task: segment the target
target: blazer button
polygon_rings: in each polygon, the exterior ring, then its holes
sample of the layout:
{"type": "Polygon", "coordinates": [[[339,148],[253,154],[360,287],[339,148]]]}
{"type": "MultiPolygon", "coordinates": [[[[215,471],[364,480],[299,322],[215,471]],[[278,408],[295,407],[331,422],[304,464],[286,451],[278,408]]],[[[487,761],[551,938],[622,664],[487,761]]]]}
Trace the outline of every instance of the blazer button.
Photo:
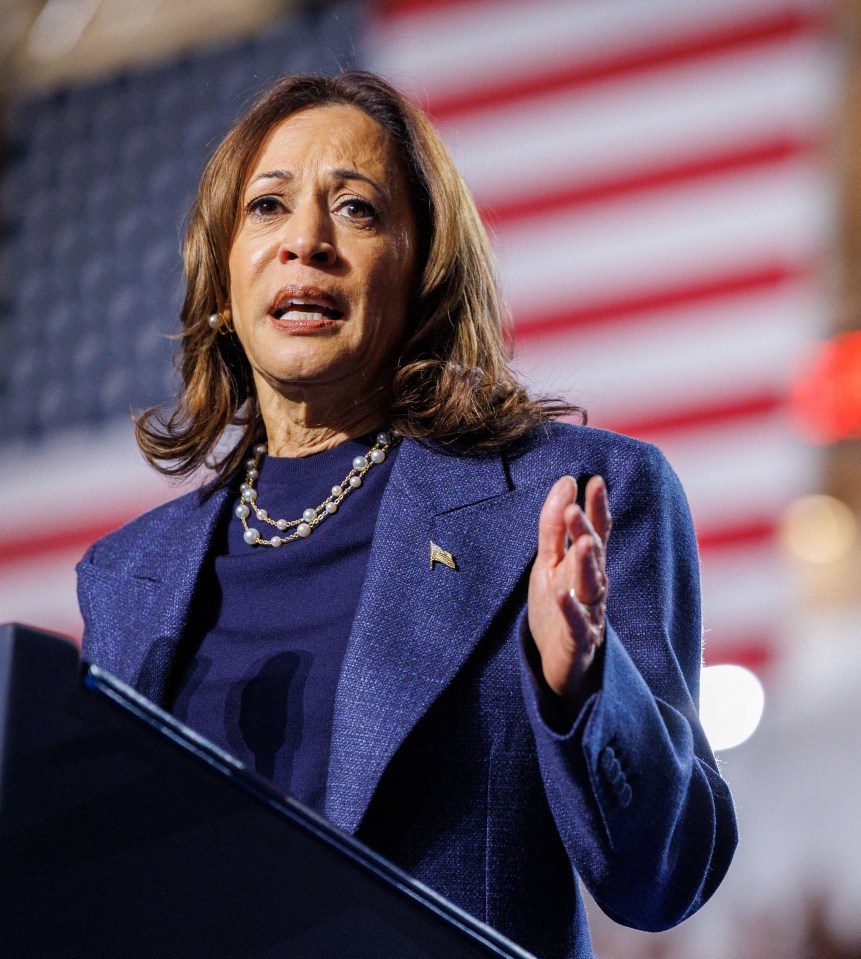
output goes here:
{"type": "Polygon", "coordinates": [[[614,751],[611,747],[607,746],[602,751],[599,758],[599,767],[607,774],[614,764],[618,765],[614,751]]]}
{"type": "Polygon", "coordinates": [[[619,792],[617,797],[620,808],[627,808],[630,804],[632,800],[632,790],[629,784],[626,782],[619,792]]]}

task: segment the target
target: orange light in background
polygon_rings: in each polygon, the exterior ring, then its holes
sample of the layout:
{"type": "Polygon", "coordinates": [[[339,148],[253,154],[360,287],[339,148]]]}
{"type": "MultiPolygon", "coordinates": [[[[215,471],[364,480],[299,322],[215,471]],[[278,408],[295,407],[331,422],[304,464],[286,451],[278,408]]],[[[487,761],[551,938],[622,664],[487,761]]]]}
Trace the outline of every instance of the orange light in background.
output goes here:
{"type": "Polygon", "coordinates": [[[793,384],[790,401],[792,415],[796,426],[806,440],[817,443],[828,443],[844,439],[861,437],[861,330],[843,333],[820,345],[815,351],[808,365],[793,384]]]}

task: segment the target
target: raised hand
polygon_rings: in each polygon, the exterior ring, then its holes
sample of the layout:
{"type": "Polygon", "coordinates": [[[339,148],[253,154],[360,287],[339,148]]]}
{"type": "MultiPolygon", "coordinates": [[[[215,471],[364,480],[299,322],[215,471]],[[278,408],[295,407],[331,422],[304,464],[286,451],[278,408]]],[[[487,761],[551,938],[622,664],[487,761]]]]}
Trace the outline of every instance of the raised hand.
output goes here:
{"type": "Polygon", "coordinates": [[[588,691],[587,674],[604,639],[606,594],[608,586],[605,565],[607,544],[612,524],[605,483],[601,477],[591,477],[585,489],[585,511],[576,504],[577,486],[573,477],[567,476],[557,481],[548,494],[539,517],[539,536],[537,556],[530,576],[528,598],[528,621],[531,634],[539,654],[544,679],[551,690],[576,709],[588,691]]]}

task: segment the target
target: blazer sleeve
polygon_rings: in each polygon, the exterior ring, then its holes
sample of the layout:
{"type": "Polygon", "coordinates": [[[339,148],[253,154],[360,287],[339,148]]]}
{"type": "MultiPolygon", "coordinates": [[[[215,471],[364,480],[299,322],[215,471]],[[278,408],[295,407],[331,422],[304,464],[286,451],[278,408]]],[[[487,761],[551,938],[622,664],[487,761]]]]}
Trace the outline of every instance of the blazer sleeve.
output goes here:
{"type": "Polygon", "coordinates": [[[561,732],[544,689],[531,667],[533,646],[523,614],[520,625],[522,678],[526,705],[536,739],[542,777],[557,827],[572,864],[598,905],[615,921],[651,932],[669,928],[692,914],[710,897],[726,873],[738,839],[731,796],[720,774],[696,713],[702,642],[697,548],[687,503],[677,478],[657,449],[640,443],[634,462],[607,483],[615,525],[608,544],[608,619],[599,690],[590,697],[572,727],[561,732]]]}

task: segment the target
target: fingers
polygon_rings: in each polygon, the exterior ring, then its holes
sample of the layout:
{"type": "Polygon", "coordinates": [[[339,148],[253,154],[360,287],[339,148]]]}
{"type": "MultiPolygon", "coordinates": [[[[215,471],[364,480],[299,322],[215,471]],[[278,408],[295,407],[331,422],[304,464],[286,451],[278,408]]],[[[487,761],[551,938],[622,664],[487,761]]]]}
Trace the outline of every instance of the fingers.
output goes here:
{"type": "Polygon", "coordinates": [[[562,561],[565,555],[569,530],[569,521],[567,515],[575,502],[577,493],[576,481],[571,476],[564,476],[553,485],[546,499],[539,516],[538,533],[538,561],[555,565],[562,561]]]}
{"type": "Polygon", "coordinates": [[[576,597],[584,606],[591,606],[602,601],[607,591],[607,575],[604,569],[604,552],[592,533],[586,533],[576,538],[559,569],[561,574],[560,585],[573,590],[576,597]]]}
{"type": "Polygon", "coordinates": [[[610,511],[606,484],[601,476],[593,476],[588,482],[585,492],[585,510],[587,518],[605,548],[607,544],[612,526],[612,517],[610,511]]]}
{"type": "Polygon", "coordinates": [[[567,509],[568,532],[572,545],[566,556],[564,574],[580,603],[589,608],[603,601],[607,589],[606,562],[606,545],[611,525],[605,485],[601,477],[592,477],[586,487],[586,513],[575,505],[567,509]]]}
{"type": "Polygon", "coordinates": [[[586,486],[584,498],[585,509],[581,510],[578,506],[568,513],[572,520],[569,525],[568,534],[572,541],[581,535],[587,534],[594,535],[600,542],[602,549],[606,546],[612,526],[612,520],[609,508],[606,486],[601,476],[592,476],[586,486]]]}
{"type": "Polygon", "coordinates": [[[576,658],[582,663],[590,659],[603,640],[605,625],[605,607],[606,581],[600,561],[600,548],[592,535],[580,537],[566,555],[565,566],[571,568],[564,576],[557,593],[557,602],[567,622],[576,650],[576,658]]]}
{"type": "MultiPolygon", "coordinates": [[[[585,491],[585,510],[576,505],[577,485],[573,477],[566,476],[559,479],[550,490],[539,517],[538,561],[556,565],[564,560],[570,544],[574,544],[582,537],[594,538],[601,547],[591,562],[603,567],[604,555],[612,526],[606,485],[601,476],[593,476],[587,484],[585,491]]],[[[603,578],[603,568],[598,578],[603,578]]]]}
{"type": "Polygon", "coordinates": [[[577,658],[582,662],[588,662],[593,657],[596,650],[603,642],[604,626],[604,613],[603,604],[593,607],[584,604],[570,591],[563,599],[562,608],[572,634],[577,645],[577,658]]]}
{"type": "Polygon", "coordinates": [[[604,567],[603,552],[592,534],[578,537],[569,553],[567,560],[571,565],[570,578],[576,598],[586,607],[591,607],[603,600],[607,586],[607,579],[604,567]]]}
{"type": "Polygon", "coordinates": [[[540,654],[545,677],[552,690],[562,697],[581,689],[582,681],[604,639],[607,580],[605,566],[606,546],[612,524],[604,480],[594,476],[585,487],[583,509],[577,503],[577,482],[571,477],[563,477],[554,484],[547,496],[539,516],[538,554],[530,576],[528,609],[530,629],[540,654]]]}
{"type": "Polygon", "coordinates": [[[558,599],[581,655],[591,655],[602,640],[605,626],[605,601],[607,582],[603,567],[602,550],[592,535],[584,535],[574,543],[566,558],[566,566],[572,564],[565,582],[575,584],[566,590],[561,590],[558,599]]]}

